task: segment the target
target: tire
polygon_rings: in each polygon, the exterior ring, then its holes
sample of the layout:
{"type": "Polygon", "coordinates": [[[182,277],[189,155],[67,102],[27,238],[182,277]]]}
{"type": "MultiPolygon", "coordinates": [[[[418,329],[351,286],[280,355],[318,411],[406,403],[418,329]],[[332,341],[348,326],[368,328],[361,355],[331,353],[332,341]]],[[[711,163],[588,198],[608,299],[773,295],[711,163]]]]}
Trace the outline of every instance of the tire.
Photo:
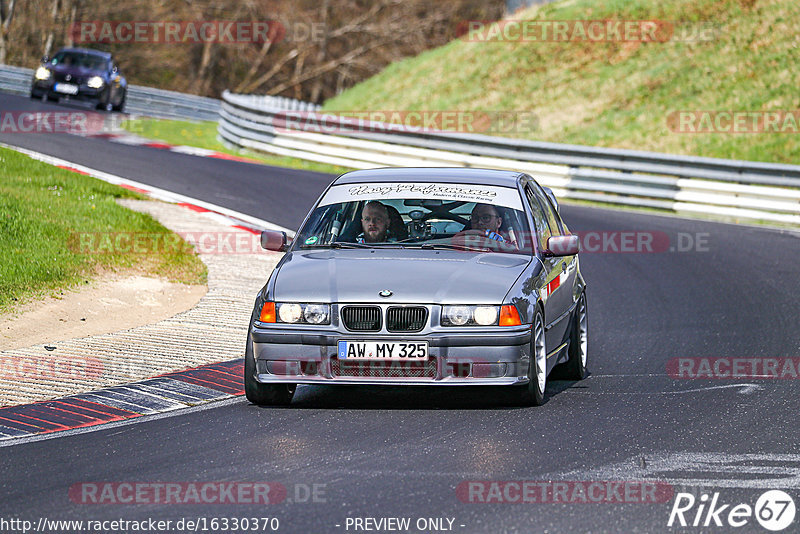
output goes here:
{"type": "Polygon", "coordinates": [[[244,383],[245,395],[248,401],[258,405],[269,406],[288,406],[291,402],[296,389],[296,384],[264,384],[257,382],[255,378],[256,368],[252,347],[252,338],[248,331],[247,344],[245,354],[244,377],[244,383]]]}
{"type": "Polygon", "coordinates": [[[520,400],[522,405],[529,406],[539,406],[545,403],[547,353],[544,329],[544,322],[541,310],[537,308],[532,329],[533,338],[531,341],[531,355],[529,361],[528,375],[529,381],[526,385],[520,387],[520,400]]]}
{"type": "Polygon", "coordinates": [[[583,380],[586,376],[586,368],[588,360],[588,317],[585,290],[579,298],[576,307],[575,315],[572,323],[568,351],[568,361],[563,364],[563,373],[565,378],[569,380],[583,380]]]}
{"type": "Polygon", "coordinates": [[[126,93],[123,93],[122,97],[119,104],[118,105],[113,107],[113,111],[123,112],[126,102],[126,93]]]}
{"type": "Polygon", "coordinates": [[[113,110],[113,105],[111,102],[111,94],[110,90],[106,90],[105,97],[99,97],[96,107],[99,110],[110,112],[113,110]]]}

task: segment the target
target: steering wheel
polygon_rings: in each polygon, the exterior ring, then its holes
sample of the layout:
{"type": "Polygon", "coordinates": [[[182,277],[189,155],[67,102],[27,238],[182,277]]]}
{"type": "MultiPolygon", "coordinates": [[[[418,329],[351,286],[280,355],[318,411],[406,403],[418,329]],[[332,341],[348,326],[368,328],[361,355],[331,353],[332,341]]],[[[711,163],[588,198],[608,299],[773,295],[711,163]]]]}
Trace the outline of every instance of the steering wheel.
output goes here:
{"type": "Polygon", "coordinates": [[[482,230],[463,230],[453,236],[451,240],[452,244],[470,250],[486,251],[505,252],[514,252],[518,250],[514,244],[507,242],[496,240],[486,236],[482,230]]]}

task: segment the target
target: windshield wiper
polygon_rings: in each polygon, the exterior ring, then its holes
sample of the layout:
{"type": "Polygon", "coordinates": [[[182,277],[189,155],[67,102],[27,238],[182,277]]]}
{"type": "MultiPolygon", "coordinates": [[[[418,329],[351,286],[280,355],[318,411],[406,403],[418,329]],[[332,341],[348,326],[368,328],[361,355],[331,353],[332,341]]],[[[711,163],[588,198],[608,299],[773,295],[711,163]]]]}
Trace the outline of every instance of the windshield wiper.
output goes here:
{"type": "Polygon", "coordinates": [[[304,249],[315,248],[333,249],[364,248],[369,248],[372,246],[368,244],[355,243],[347,242],[335,242],[331,243],[323,243],[311,245],[303,245],[300,247],[304,249]]]}
{"type": "Polygon", "coordinates": [[[303,248],[322,248],[345,249],[359,249],[382,248],[406,248],[406,246],[398,243],[385,242],[375,243],[365,243],[343,242],[335,242],[331,243],[323,243],[312,245],[303,245],[303,248]]]}
{"type": "Polygon", "coordinates": [[[419,249],[437,249],[460,250],[472,250],[462,245],[422,243],[423,244],[413,244],[405,242],[390,242],[368,243],[337,242],[331,243],[322,243],[311,245],[301,245],[302,249],[318,248],[333,249],[363,249],[378,248],[419,249]]]}
{"type": "Polygon", "coordinates": [[[419,248],[432,250],[434,249],[457,250],[474,250],[468,246],[462,245],[458,245],[443,243],[424,243],[420,245],[419,244],[419,248]]]}
{"type": "Polygon", "coordinates": [[[381,242],[377,243],[364,244],[371,247],[382,248],[407,248],[407,245],[399,242],[381,242]]]}

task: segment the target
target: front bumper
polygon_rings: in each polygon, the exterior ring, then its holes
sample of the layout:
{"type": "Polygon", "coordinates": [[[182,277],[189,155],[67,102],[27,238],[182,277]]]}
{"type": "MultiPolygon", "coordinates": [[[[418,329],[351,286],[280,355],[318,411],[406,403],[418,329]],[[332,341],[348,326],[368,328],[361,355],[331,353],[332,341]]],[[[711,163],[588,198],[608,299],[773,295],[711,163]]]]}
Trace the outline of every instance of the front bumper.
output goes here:
{"type": "Polygon", "coordinates": [[[106,85],[100,88],[92,88],[85,84],[78,84],[78,94],[72,94],[57,92],[54,89],[55,82],[51,80],[34,80],[32,87],[32,94],[35,96],[41,96],[46,94],[49,98],[62,98],[71,100],[88,101],[92,101],[99,102],[104,96],[107,89],[106,85]]]}
{"type": "Polygon", "coordinates": [[[515,327],[470,327],[454,328],[444,327],[412,334],[398,334],[339,331],[335,327],[319,328],[278,324],[266,324],[256,321],[251,327],[252,352],[256,363],[256,380],[261,383],[413,385],[505,385],[524,384],[528,382],[527,373],[530,356],[531,326],[527,325],[515,327]],[[422,366],[411,362],[362,361],[355,364],[338,359],[338,344],[339,340],[428,342],[428,362],[422,366]]]}

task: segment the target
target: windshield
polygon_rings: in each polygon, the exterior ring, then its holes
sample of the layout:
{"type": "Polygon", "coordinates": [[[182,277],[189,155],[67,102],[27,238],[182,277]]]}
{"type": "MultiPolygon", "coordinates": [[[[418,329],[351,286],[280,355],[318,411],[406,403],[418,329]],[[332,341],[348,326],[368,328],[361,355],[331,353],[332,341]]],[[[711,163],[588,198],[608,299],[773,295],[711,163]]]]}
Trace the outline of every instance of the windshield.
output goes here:
{"type": "Polygon", "coordinates": [[[531,254],[531,236],[518,191],[513,188],[456,184],[418,183],[388,183],[384,184],[342,185],[331,187],[298,234],[295,243],[298,248],[431,248],[524,254],[531,254]]]}
{"type": "Polygon", "coordinates": [[[71,52],[60,52],[53,57],[52,61],[52,65],[59,65],[79,67],[95,70],[106,70],[108,65],[108,60],[102,57],[96,55],[71,52]]]}

